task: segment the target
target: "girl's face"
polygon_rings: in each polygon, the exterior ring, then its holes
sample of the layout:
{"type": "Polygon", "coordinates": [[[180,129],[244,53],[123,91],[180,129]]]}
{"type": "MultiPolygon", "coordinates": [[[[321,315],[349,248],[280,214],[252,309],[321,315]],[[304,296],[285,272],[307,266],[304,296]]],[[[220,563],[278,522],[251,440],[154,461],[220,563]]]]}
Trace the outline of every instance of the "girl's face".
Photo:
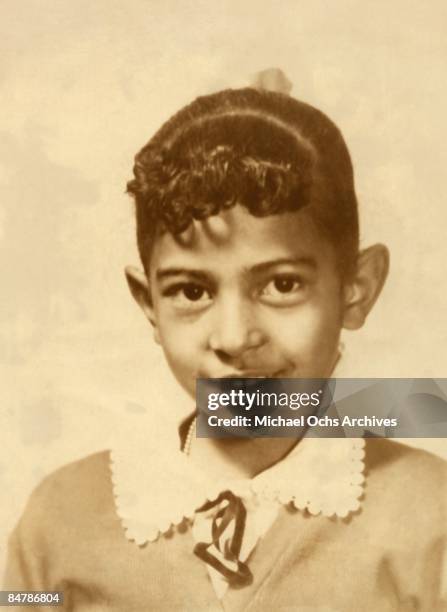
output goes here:
{"type": "Polygon", "coordinates": [[[162,346],[171,369],[181,385],[194,397],[196,378],[245,377],[323,378],[330,376],[338,356],[339,337],[343,316],[343,291],[336,265],[334,249],[317,231],[307,210],[260,218],[253,217],[245,208],[237,206],[193,225],[177,238],[167,233],[157,238],[151,257],[149,280],[151,297],[150,318],[155,330],[155,338],[162,346]]]}

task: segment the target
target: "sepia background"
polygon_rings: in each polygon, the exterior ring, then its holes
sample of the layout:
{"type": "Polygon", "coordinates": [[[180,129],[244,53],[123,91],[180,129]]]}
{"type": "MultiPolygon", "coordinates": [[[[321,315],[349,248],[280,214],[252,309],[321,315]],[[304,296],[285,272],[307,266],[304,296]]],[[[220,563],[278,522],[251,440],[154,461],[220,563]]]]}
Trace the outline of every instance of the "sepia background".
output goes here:
{"type": "MultiPolygon", "coordinates": [[[[122,271],[124,264],[137,262],[132,204],[123,192],[131,171],[133,155],[174,111],[200,94],[247,85],[258,69],[280,66],[294,84],[292,94],[324,110],[342,128],[354,161],[361,216],[363,246],[379,240],[390,247],[392,258],[390,279],[364,330],[345,336],[344,373],[351,376],[444,377],[447,353],[446,228],[445,178],[447,165],[446,5],[443,1],[379,0],[250,1],[88,0],[4,0],[1,4],[0,79],[1,83],[0,146],[0,362],[1,366],[0,449],[0,574],[7,534],[17,519],[32,488],[47,473],[66,462],[111,446],[127,415],[151,404],[153,394],[164,397],[166,412],[177,402],[158,347],[153,344],[150,329],[129,298],[122,271]]],[[[445,440],[418,441],[419,445],[447,457],[445,440]]]]}

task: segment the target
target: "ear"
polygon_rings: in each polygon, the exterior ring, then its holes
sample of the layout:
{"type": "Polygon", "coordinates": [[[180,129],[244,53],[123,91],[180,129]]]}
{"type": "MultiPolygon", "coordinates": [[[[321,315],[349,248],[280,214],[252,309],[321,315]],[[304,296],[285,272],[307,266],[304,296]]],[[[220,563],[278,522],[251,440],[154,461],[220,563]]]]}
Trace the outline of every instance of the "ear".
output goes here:
{"type": "Polygon", "coordinates": [[[344,307],[343,328],[351,330],[358,329],[363,326],[366,318],[380,294],[388,274],[389,266],[389,251],[383,244],[376,244],[360,252],[357,262],[357,267],[355,275],[352,281],[346,284],[344,288],[344,307]]]}
{"type": "Polygon", "coordinates": [[[155,318],[151,295],[150,287],[145,273],[141,270],[132,266],[127,266],[125,269],[125,274],[128,286],[133,297],[142,310],[146,317],[154,328],[154,340],[158,343],[160,343],[159,333],[155,318]]]}

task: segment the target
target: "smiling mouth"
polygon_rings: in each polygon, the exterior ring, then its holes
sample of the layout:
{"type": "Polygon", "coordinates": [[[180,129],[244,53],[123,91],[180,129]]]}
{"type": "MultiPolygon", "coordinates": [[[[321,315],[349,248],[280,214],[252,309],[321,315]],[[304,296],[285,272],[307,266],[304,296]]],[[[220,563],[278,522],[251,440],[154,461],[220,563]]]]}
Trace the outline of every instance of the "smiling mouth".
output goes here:
{"type": "Polygon", "coordinates": [[[274,372],[256,371],[251,371],[233,372],[223,375],[219,376],[215,376],[212,378],[223,378],[225,379],[230,378],[238,379],[242,378],[259,379],[270,379],[279,378],[283,377],[284,370],[279,370],[274,372]]]}

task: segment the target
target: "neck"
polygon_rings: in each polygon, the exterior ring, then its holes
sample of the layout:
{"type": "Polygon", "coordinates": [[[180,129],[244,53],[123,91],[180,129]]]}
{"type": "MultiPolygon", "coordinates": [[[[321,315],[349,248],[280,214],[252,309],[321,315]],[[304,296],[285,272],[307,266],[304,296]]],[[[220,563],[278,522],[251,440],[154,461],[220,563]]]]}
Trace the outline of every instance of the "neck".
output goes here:
{"type": "Polygon", "coordinates": [[[297,439],[283,438],[231,438],[227,439],[193,438],[190,453],[194,460],[213,472],[220,475],[224,473],[228,476],[236,478],[251,478],[283,459],[297,443],[297,439]]]}

